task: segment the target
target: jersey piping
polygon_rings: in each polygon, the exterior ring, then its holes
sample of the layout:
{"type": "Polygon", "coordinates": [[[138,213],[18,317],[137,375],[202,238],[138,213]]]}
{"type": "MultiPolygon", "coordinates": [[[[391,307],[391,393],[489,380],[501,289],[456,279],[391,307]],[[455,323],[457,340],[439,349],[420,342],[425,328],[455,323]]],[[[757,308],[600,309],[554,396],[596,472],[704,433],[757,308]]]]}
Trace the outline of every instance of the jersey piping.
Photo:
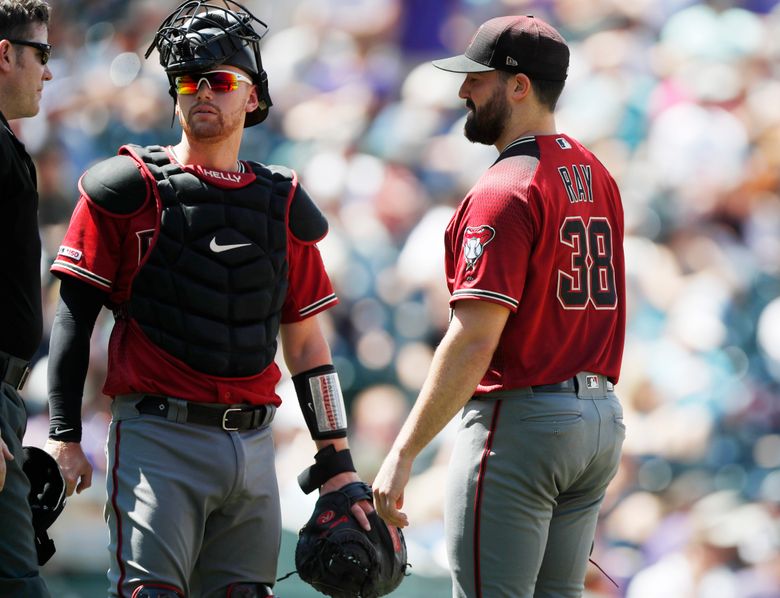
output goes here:
{"type": "Polygon", "coordinates": [[[465,298],[475,298],[486,299],[500,302],[507,305],[515,311],[519,305],[519,301],[509,296],[494,291],[479,289],[458,289],[451,294],[452,298],[464,299],[465,298]]]}
{"type": "Polygon", "coordinates": [[[313,303],[300,309],[299,312],[300,316],[304,317],[314,312],[320,310],[324,306],[334,304],[338,301],[337,296],[333,293],[325,297],[324,297],[313,303]]]}

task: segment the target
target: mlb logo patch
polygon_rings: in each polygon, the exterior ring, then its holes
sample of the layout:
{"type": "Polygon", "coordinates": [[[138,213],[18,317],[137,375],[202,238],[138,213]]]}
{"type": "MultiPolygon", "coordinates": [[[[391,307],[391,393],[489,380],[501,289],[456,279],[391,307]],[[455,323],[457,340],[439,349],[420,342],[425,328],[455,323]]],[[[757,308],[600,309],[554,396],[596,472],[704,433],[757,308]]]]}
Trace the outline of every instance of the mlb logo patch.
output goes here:
{"type": "Polygon", "coordinates": [[[587,389],[599,389],[599,377],[596,375],[587,375],[586,378],[586,385],[587,389]]]}
{"type": "Polygon", "coordinates": [[[59,247],[58,255],[67,257],[75,261],[79,261],[82,256],[82,252],[76,249],[68,247],[63,245],[59,247]]]}

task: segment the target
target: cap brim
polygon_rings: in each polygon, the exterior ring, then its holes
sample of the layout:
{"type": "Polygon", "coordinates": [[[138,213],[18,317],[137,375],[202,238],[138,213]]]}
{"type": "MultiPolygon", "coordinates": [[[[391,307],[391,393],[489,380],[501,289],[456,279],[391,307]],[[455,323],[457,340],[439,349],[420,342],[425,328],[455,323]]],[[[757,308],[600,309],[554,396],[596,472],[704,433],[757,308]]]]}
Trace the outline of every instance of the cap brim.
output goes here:
{"type": "Polygon", "coordinates": [[[486,72],[495,70],[494,68],[475,61],[463,55],[460,55],[449,58],[432,61],[433,66],[445,71],[461,73],[478,72],[486,72]]]}

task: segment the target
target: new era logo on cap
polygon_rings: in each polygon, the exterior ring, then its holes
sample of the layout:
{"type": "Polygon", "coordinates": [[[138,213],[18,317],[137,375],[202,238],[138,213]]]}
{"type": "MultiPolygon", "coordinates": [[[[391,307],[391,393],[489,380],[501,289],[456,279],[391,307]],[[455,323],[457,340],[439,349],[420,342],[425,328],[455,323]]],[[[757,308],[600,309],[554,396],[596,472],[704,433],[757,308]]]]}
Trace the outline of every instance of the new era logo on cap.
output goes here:
{"type": "Polygon", "coordinates": [[[440,60],[433,61],[433,65],[443,70],[462,73],[501,70],[517,73],[524,73],[533,78],[556,81],[566,80],[569,61],[569,49],[564,38],[551,26],[545,22],[532,16],[510,16],[491,19],[480,26],[463,55],[440,60]]]}

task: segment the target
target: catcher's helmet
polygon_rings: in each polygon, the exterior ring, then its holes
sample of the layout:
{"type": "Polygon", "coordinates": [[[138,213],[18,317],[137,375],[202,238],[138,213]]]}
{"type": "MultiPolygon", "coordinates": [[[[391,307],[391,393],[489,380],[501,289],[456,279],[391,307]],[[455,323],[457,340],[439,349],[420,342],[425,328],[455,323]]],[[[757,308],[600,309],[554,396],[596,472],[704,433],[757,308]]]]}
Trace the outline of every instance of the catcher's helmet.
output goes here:
{"type": "Polygon", "coordinates": [[[66,501],[66,487],[64,479],[57,463],[48,453],[36,447],[27,446],[23,447],[24,455],[23,470],[30,482],[30,489],[28,500],[32,513],[32,519],[35,535],[35,542],[39,565],[46,563],[55,551],[54,542],[48,537],[47,530],[62,512],[66,501]]]}
{"type": "Polygon", "coordinates": [[[260,123],[265,119],[272,104],[268,89],[267,75],[262,66],[259,45],[261,39],[267,31],[267,25],[258,19],[239,3],[231,0],[223,0],[223,7],[203,0],[190,0],[181,4],[163,21],[145,55],[147,59],[155,46],[159,53],[160,62],[165,70],[171,85],[169,92],[176,99],[174,80],[178,75],[198,73],[214,69],[222,65],[231,65],[242,69],[250,75],[258,90],[259,108],[246,115],[245,128],[260,123]],[[253,22],[261,27],[260,34],[253,26],[253,22]]]}

